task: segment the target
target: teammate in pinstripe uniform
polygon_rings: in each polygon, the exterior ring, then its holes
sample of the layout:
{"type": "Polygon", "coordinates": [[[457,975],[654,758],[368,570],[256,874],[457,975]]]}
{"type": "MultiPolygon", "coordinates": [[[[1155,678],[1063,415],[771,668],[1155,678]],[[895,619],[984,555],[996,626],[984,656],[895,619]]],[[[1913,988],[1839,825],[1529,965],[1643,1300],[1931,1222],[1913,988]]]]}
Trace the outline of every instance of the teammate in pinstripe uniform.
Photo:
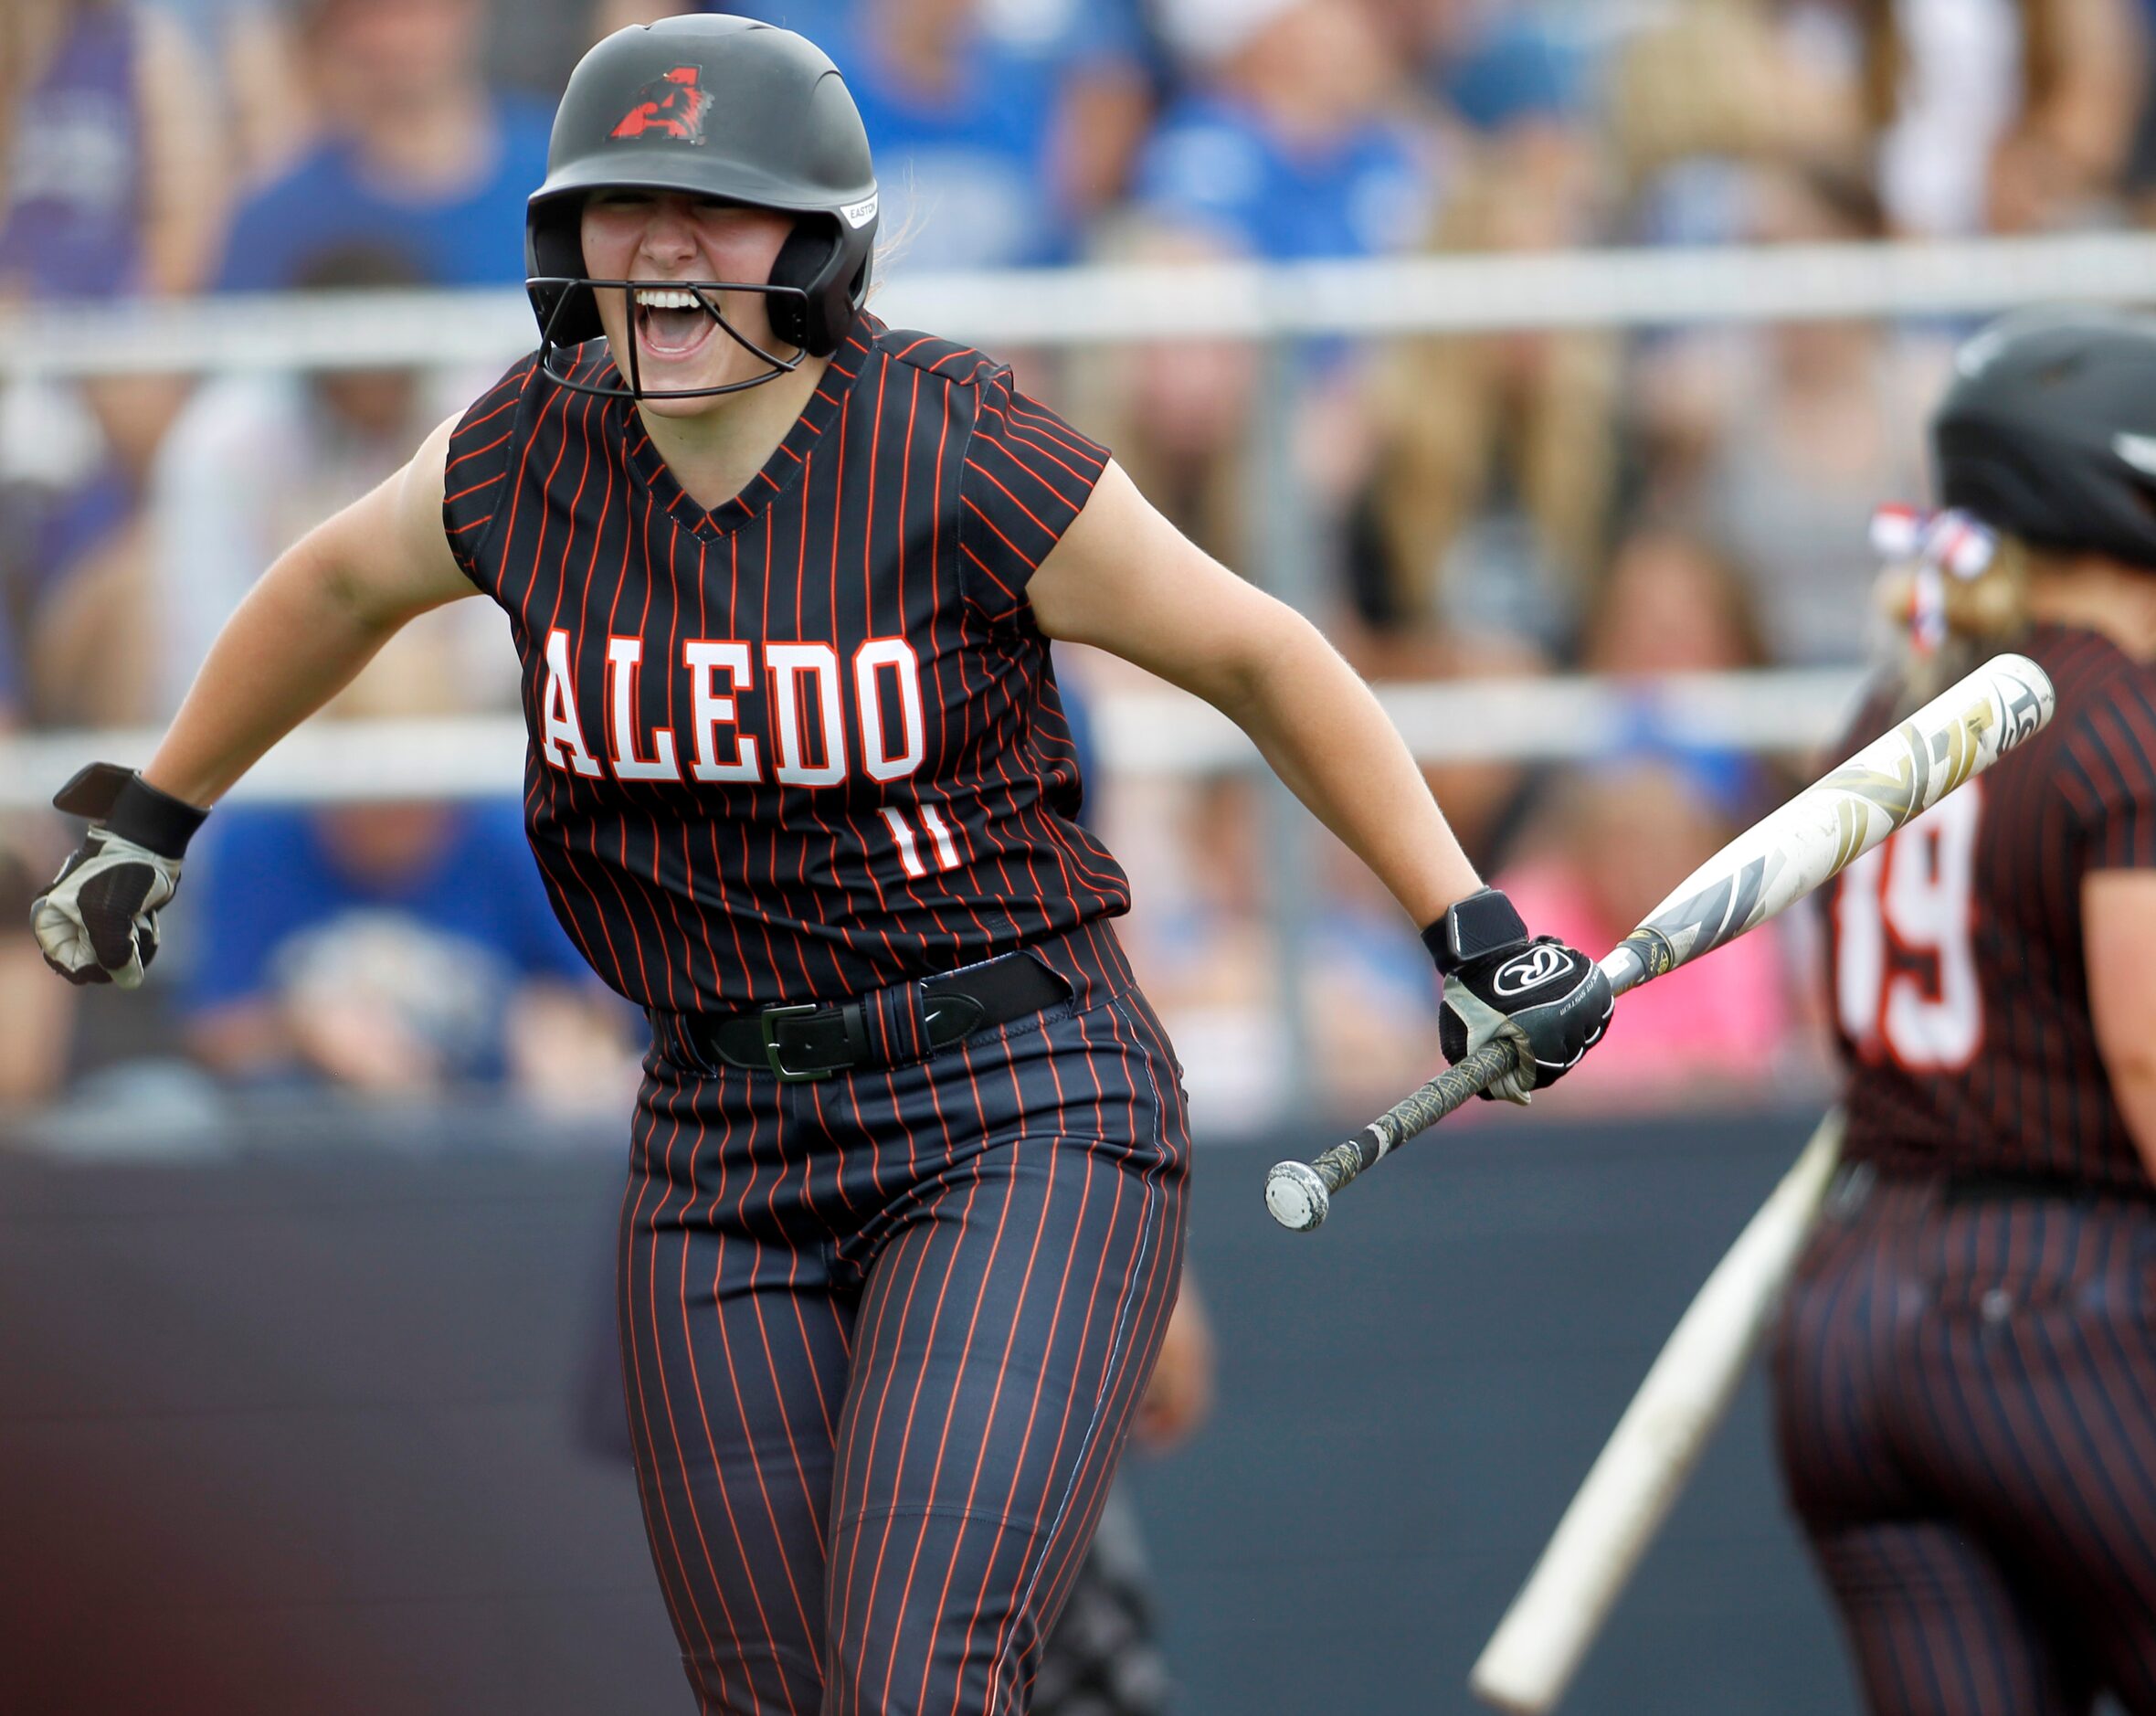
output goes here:
{"type": "Polygon", "coordinates": [[[1842,1615],[1869,1708],[1927,1716],[2080,1716],[2107,1690],[2136,1716],[2156,1708],[2156,322],[2078,312],[2010,318],[1968,344],[1932,429],[1946,514],[1897,521],[1916,572],[1901,588],[1927,651],[1855,720],[1860,736],[1999,647],[2029,653],[2054,680],[2058,714],[2046,731],[1842,874],[1830,900],[1833,988],[1846,1060],[1849,1177],[1804,1257],[1785,1306],[1774,1361],[1779,1444],[1790,1497],[1842,1615]]]}
{"type": "Polygon", "coordinates": [[[866,313],[878,196],[858,114],[831,62],[793,33],[706,15],[619,32],[589,53],[566,88],[528,233],[541,349],[425,444],[406,471],[280,558],[219,637],[191,695],[143,774],[93,765],[58,800],[95,821],[34,916],[48,959],[75,980],[141,981],[186,839],[214,800],[413,613],[481,590],[506,609],[523,664],[528,832],[559,916],[601,978],[648,1010],[653,1026],[620,1219],[619,1315],[631,1433],[655,1566],[703,1711],[1017,1712],[1102,1500],[1177,1290],[1188,1146],[1177,1065],[1108,925],[1128,898],[1115,862],[1074,820],[1081,790],[1048,657],[1051,637],[1101,645],[1206,696],[1242,723],[1276,768],[1412,912],[1447,979],[1446,1053],[1507,1034],[1528,1053],[1512,1096],[1561,1075],[1607,1022],[1609,987],[1583,955],[1529,937],[1506,901],[1479,884],[1376,700],[1308,624],[1199,554],[1147,504],[1104,451],[1024,395],[991,358],[866,313]]]}

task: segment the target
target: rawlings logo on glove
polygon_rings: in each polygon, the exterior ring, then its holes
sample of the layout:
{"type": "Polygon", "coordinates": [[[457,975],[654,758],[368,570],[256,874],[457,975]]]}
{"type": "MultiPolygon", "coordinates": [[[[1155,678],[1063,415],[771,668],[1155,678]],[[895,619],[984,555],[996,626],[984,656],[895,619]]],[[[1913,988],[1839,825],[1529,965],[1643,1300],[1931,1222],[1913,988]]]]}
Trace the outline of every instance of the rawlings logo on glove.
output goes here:
{"type": "Polygon", "coordinates": [[[139,987],[159,947],[157,913],[175,894],[185,847],[207,813],[150,786],[132,771],[110,764],[94,764],[77,774],[53,800],[56,809],[93,821],[84,841],[64,863],[50,888],[32,904],[31,925],[47,964],[77,985],[111,981],[125,990],[139,987]]]}
{"type": "Polygon", "coordinates": [[[1481,1094],[1522,1104],[1567,1073],[1601,1036],[1613,1012],[1613,996],[1606,978],[1592,959],[1554,937],[1529,938],[1524,923],[1501,892],[1486,888],[1456,904],[1423,933],[1444,979],[1443,1008],[1440,1023],[1441,1047],[1451,1064],[1504,1035],[1519,1050],[1520,1066],[1481,1094]]]}
{"type": "Polygon", "coordinates": [[[1523,995],[1571,969],[1568,950],[1554,939],[1532,945],[1528,952],[1500,966],[1492,979],[1492,990],[1499,997],[1510,998],[1523,995]]]}

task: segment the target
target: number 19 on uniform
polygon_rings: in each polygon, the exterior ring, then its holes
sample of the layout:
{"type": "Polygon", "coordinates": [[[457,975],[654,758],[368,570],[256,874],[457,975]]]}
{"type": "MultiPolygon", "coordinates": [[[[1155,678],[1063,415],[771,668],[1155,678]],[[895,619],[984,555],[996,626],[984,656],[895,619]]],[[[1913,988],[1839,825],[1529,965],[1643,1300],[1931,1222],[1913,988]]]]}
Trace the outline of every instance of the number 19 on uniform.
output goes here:
{"type": "Polygon", "coordinates": [[[1907,1070],[1939,1073],[1967,1065],[1982,1043],[1982,1018],[1972,937],[1976,837],[1982,808],[1982,782],[1972,780],[1879,846],[1850,863],[1843,874],[1834,911],[1837,1010],[1844,1033],[1864,1051],[1884,1050],[1907,1070]]]}

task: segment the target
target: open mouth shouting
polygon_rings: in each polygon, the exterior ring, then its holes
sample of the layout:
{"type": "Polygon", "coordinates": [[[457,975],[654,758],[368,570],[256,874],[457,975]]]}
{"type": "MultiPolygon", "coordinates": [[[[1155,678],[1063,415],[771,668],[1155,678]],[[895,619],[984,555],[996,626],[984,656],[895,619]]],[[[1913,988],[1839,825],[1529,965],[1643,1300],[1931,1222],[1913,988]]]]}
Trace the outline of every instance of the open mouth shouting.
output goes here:
{"type": "Polygon", "coordinates": [[[679,361],[695,355],[711,340],[718,325],[715,309],[708,297],[684,287],[640,286],[635,288],[633,315],[636,338],[646,355],[659,360],[679,361]]]}
{"type": "Polygon", "coordinates": [[[565,308],[575,309],[576,302],[565,292],[544,315],[549,375],[570,389],[644,399],[701,399],[756,387],[798,369],[808,353],[773,333],[762,304],[775,297],[807,298],[803,291],[704,278],[690,280],[534,276],[529,281],[536,303],[542,288],[581,289],[590,295],[583,301],[600,309],[622,371],[616,379],[585,387],[554,360],[587,339],[566,342],[555,330],[565,308]],[[613,321],[617,305],[627,310],[628,328],[613,321]],[[665,378],[648,387],[648,376],[665,378]]]}

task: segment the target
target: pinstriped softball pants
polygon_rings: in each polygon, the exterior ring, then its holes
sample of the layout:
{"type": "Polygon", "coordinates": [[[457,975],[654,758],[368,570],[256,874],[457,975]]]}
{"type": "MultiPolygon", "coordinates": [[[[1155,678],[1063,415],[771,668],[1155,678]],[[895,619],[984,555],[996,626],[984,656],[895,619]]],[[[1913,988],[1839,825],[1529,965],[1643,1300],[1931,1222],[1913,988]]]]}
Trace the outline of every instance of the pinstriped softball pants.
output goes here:
{"type": "Polygon", "coordinates": [[[1072,1002],[985,1033],[924,1063],[796,1085],[655,1049],[639,1099],[620,1230],[618,1308],[630,1434],[653,1559],[702,1712],[808,1716],[1003,1716],[1025,1711],[1042,1642],[1078,1571],[1175,1298],[1182,1252],[1187,1122],[1172,1053],[1104,927],[1090,927],[1053,959],[1078,986],[1072,1002]]]}
{"type": "Polygon", "coordinates": [[[1950,1200],[1935,1182],[1883,1180],[1859,1211],[1822,1223],[1786,1300],[1773,1361],[1778,1441],[1791,1499],[1843,1619],[1869,1710],[1896,1716],[2084,1716],[2106,1690],[2134,1716],[2156,1716],[2156,1206],[2126,1201],[2017,1196],[1950,1200]]]}

